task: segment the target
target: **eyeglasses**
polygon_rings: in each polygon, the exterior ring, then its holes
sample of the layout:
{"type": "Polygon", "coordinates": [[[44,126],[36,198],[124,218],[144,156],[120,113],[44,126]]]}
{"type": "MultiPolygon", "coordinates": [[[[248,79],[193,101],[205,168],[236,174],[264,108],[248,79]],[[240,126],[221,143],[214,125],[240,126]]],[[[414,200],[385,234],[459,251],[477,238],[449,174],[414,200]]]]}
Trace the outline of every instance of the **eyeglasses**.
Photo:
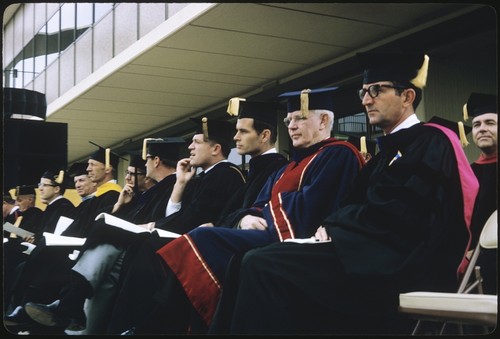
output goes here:
{"type": "Polygon", "coordinates": [[[49,186],[50,187],[56,187],[57,185],[42,183],[38,183],[38,187],[40,188],[49,186]]]}
{"type": "Polygon", "coordinates": [[[134,175],[141,176],[145,175],[145,173],[139,172],[135,172],[125,171],[125,175],[127,176],[128,175],[132,176],[134,175]]]}
{"type": "Polygon", "coordinates": [[[284,118],[283,121],[286,127],[288,127],[293,120],[294,124],[298,124],[301,121],[307,120],[308,118],[304,116],[300,115],[296,115],[298,116],[288,117],[284,118]]]}
{"type": "Polygon", "coordinates": [[[381,88],[382,88],[405,89],[406,88],[401,86],[385,85],[376,84],[370,86],[366,88],[361,89],[358,91],[358,95],[362,101],[366,93],[368,93],[371,98],[376,98],[379,94],[381,92],[381,88]]]}

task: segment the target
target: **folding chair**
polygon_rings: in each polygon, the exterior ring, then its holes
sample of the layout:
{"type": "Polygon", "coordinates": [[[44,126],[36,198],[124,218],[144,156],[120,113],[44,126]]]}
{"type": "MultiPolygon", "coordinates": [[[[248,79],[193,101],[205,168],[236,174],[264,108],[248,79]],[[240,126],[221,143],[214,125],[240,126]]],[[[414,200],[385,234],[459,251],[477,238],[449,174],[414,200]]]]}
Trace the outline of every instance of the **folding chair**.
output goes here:
{"type": "Polygon", "coordinates": [[[443,334],[447,324],[456,324],[458,333],[463,335],[463,325],[479,326],[483,333],[488,333],[491,327],[495,327],[497,323],[497,307],[498,295],[489,295],[483,294],[481,273],[477,262],[481,249],[497,249],[498,245],[497,233],[498,227],[497,210],[488,219],[481,233],[479,242],[474,250],[466,271],[458,289],[457,293],[421,292],[410,292],[400,294],[399,312],[406,314],[412,318],[418,319],[412,335],[417,335],[422,328],[423,322],[443,323],[439,334],[443,334]],[[474,290],[478,292],[474,294],[469,292],[474,290]]]}

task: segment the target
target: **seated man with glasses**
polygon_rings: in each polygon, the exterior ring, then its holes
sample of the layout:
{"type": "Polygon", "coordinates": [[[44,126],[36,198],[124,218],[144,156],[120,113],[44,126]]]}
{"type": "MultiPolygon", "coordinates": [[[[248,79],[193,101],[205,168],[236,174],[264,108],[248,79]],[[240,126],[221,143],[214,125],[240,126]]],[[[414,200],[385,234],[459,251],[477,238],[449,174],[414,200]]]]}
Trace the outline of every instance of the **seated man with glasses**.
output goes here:
{"type": "Polygon", "coordinates": [[[270,175],[253,204],[247,208],[239,210],[234,227],[200,227],[174,240],[157,251],[165,265],[166,282],[158,293],[157,304],[149,309],[137,323],[136,334],[153,333],[179,334],[194,333],[205,333],[211,321],[224,284],[225,271],[232,257],[252,248],[289,239],[311,237],[321,220],[332,210],[336,210],[352,182],[365,162],[357,149],[349,143],[331,138],[334,119],[334,104],[333,93],[337,88],[316,89],[282,94],[288,102],[286,122],[293,149],[291,162],[270,175]]]}
{"type": "Polygon", "coordinates": [[[72,218],[74,213],[75,207],[71,201],[64,197],[65,192],[69,182],[66,172],[63,169],[57,172],[50,170],[44,172],[38,184],[39,195],[42,203],[48,205],[43,212],[40,222],[40,226],[34,236],[29,239],[25,239],[25,241],[36,244],[43,238],[43,232],[53,233],[58,221],[61,216],[72,218]]]}
{"type": "MultiPolygon", "coordinates": [[[[29,327],[32,334],[40,330],[40,326],[34,327],[35,323],[28,317],[24,311],[23,305],[28,301],[46,302],[52,300],[59,290],[69,279],[69,270],[75,263],[68,258],[68,252],[72,252],[75,246],[45,246],[45,241],[40,241],[19,270],[16,283],[13,287],[13,296],[11,304],[14,311],[4,317],[4,323],[10,327],[17,329],[24,329],[29,327]]],[[[96,186],[96,192],[84,205],[80,204],[74,214],[67,216],[74,220],[61,235],[69,235],[64,232],[72,229],[72,236],[77,235],[84,238],[92,231],[94,219],[100,212],[111,209],[118,198],[122,187],[117,184],[115,178],[119,160],[119,155],[97,145],[98,149],[90,155],[86,165],[87,176],[96,186]]],[[[57,188],[49,185],[60,185],[63,180],[67,180],[68,175],[55,174],[48,178],[42,178],[40,182],[41,186],[40,193],[42,200],[48,197],[51,189],[55,190],[57,188]]],[[[45,231],[53,232],[59,218],[53,218],[51,225],[45,231]]],[[[53,201],[54,204],[61,199],[53,201]]]]}
{"type": "MultiPolygon", "coordinates": [[[[421,99],[427,76],[428,57],[422,53],[407,54],[373,53],[362,53],[357,56],[364,70],[363,87],[359,94],[371,125],[379,126],[385,134],[377,139],[380,150],[361,171],[341,207],[323,220],[314,237],[314,244],[277,243],[247,252],[241,261],[238,277],[233,283],[237,290],[219,313],[229,315],[228,327],[210,333],[248,334],[377,335],[409,334],[413,322],[398,313],[399,293],[416,290],[449,292],[456,291],[459,275],[462,271],[469,239],[470,216],[478,190],[478,183],[469,165],[457,135],[449,129],[435,124],[419,122],[415,111],[421,99]]],[[[223,296],[229,292],[225,288],[223,296]]]]}

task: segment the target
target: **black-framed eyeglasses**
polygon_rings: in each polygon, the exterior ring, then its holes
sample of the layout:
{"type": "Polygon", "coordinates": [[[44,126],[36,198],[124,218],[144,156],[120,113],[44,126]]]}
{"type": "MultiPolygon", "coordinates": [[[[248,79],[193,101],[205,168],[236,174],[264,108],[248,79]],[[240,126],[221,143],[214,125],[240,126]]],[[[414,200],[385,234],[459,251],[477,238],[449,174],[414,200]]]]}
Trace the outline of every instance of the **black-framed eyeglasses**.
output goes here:
{"type": "Polygon", "coordinates": [[[139,176],[143,176],[146,174],[142,172],[135,172],[125,171],[125,175],[127,176],[128,175],[132,176],[135,175],[139,176]]]}
{"type": "Polygon", "coordinates": [[[371,98],[375,98],[380,94],[381,90],[381,88],[404,89],[405,87],[400,86],[388,85],[375,84],[370,86],[366,88],[363,88],[358,91],[358,95],[362,101],[366,93],[368,93],[371,98]]]}
{"type": "Polygon", "coordinates": [[[48,187],[46,186],[52,187],[56,187],[57,185],[42,183],[38,183],[38,187],[40,188],[43,187],[48,187]]]}
{"type": "Polygon", "coordinates": [[[292,121],[296,124],[300,122],[301,121],[307,120],[308,118],[302,115],[296,115],[298,116],[287,117],[283,119],[283,121],[286,127],[288,127],[292,121]]]}

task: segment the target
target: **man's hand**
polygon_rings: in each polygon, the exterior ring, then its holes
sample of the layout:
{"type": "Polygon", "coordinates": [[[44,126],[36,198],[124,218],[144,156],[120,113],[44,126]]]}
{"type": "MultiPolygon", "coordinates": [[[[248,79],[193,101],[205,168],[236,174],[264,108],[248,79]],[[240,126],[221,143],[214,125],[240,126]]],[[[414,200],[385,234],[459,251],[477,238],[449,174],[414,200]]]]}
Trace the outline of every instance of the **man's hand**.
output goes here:
{"type": "Polygon", "coordinates": [[[123,205],[130,203],[130,202],[135,194],[134,190],[134,186],[129,183],[126,183],[119,195],[117,202],[114,205],[112,210],[112,214],[118,211],[123,205]]]}
{"type": "Polygon", "coordinates": [[[320,226],[317,230],[314,237],[318,241],[326,241],[330,240],[330,237],[327,232],[324,226],[320,226]]]}
{"type": "Polygon", "coordinates": [[[118,199],[118,203],[121,205],[130,203],[130,202],[135,194],[133,185],[129,183],[127,183],[123,188],[118,199]]]}
{"type": "Polygon", "coordinates": [[[240,229],[251,229],[262,230],[266,230],[268,227],[266,220],[263,218],[251,215],[247,215],[241,219],[239,225],[240,229]]]}
{"type": "Polygon", "coordinates": [[[177,183],[185,185],[188,181],[192,179],[196,172],[196,168],[191,166],[190,165],[190,159],[188,158],[184,158],[180,160],[179,160],[177,164],[176,171],[177,183]]]}

